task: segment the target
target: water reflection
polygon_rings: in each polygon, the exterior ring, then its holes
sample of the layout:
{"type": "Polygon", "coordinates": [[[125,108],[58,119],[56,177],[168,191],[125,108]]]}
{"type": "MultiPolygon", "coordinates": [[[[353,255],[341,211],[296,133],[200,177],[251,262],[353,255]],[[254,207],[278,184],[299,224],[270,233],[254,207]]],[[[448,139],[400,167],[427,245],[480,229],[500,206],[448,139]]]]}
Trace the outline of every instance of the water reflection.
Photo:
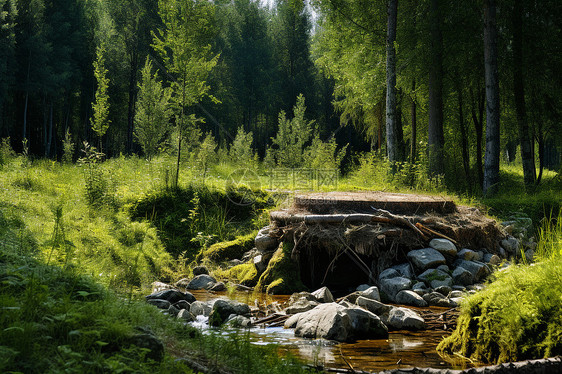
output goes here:
{"type": "MultiPolygon", "coordinates": [[[[436,352],[436,347],[446,332],[434,331],[427,331],[413,332],[407,331],[391,332],[388,339],[370,340],[363,340],[352,343],[339,343],[318,339],[313,340],[295,337],[293,330],[276,327],[270,328],[255,328],[251,330],[250,338],[253,344],[262,345],[276,344],[284,351],[300,358],[311,365],[338,368],[350,368],[346,362],[352,365],[355,370],[372,371],[377,371],[411,367],[446,368],[461,368],[460,363],[453,363],[445,362],[436,352]]],[[[251,305],[268,305],[276,302],[282,304],[287,300],[289,296],[275,296],[245,292],[225,293],[210,293],[206,291],[194,291],[193,293],[197,300],[206,301],[218,298],[228,298],[251,305]]],[[[194,325],[200,328],[206,328],[206,318],[199,316],[194,325]]]]}

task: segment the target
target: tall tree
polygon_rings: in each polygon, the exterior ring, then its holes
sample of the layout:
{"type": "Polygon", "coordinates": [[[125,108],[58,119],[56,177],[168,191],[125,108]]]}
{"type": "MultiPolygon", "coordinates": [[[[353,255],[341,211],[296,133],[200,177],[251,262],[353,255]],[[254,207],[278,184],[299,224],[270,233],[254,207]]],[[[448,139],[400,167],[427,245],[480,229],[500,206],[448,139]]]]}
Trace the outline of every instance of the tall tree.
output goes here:
{"type": "Polygon", "coordinates": [[[136,108],[134,135],[139,142],[147,158],[150,159],[157,153],[159,147],[168,131],[171,112],[168,104],[171,96],[171,89],[163,87],[157,76],[157,72],[153,72],[152,64],[147,56],[145,65],[142,71],[136,108]]]}
{"type": "Polygon", "coordinates": [[[444,156],[443,152],[444,142],[443,117],[443,39],[441,29],[442,18],[439,0],[431,0],[430,5],[430,55],[429,84],[429,113],[428,134],[429,170],[432,175],[444,174],[444,156]]]}
{"type": "Polygon", "coordinates": [[[8,102],[9,92],[15,80],[15,30],[14,32],[17,12],[15,0],[0,0],[0,137],[9,136],[9,130],[5,128],[4,121],[5,114],[3,109],[5,104],[8,102]]]}
{"type": "Polygon", "coordinates": [[[194,126],[197,120],[194,114],[188,116],[186,112],[192,106],[198,103],[203,97],[208,95],[210,87],[207,83],[208,75],[217,63],[218,57],[211,52],[211,44],[214,34],[213,20],[214,16],[214,7],[210,2],[203,0],[197,0],[186,2],[179,0],[159,0],[159,13],[164,26],[154,36],[154,47],[162,59],[168,74],[172,80],[171,87],[173,91],[172,101],[175,107],[178,138],[178,155],[176,164],[175,185],[178,186],[182,143],[184,134],[190,125],[194,126]]]}
{"type": "Polygon", "coordinates": [[[396,52],[395,48],[396,36],[397,22],[398,0],[388,0],[388,7],[387,33],[386,48],[386,129],[387,151],[388,159],[392,162],[401,161],[403,157],[401,153],[401,147],[399,141],[398,126],[400,113],[397,113],[397,100],[396,95],[397,91],[396,84],[396,52]]]}
{"type": "Polygon", "coordinates": [[[534,155],[527,119],[525,104],[525,96],[523,70],[524,61],[523,60],[523,5],[524,1],[515,1],[512,12],[513,40],[513,84],[515,107],[519,136],[525,186],[529,188],[534,185],[536,177],[534,155]]]}
{"type": "Polygon", "coordinates": [[[94,74],[97,82],[97,86],[95,96],[95,100],[92,104],[92,109],[93,115],[90,120],[90,122],[92,129],[98,138],[98,145],[100,152],[102,148],[102,138],[108,130],[110,123],[108,116],[109,112],[109,96],[108,94],[109,80],[107,76],[108,71],[105,67],[105,60],[104,55],[105,51],[103,47],[98,47],[96,59],[93,64],[94,68],[94,74]]]}
{"type": "Polygon", "coordinates": [[[499,95],[498,58],[498,37],[496,23],[496,5],[495,0],[484,0],[484,47],[485,69],[486,95],[486,148],[484,168],[484,176],[483,191],[485,195],[492,195],[497,191],[499,180],[500,148],[500,99],[499,95]]]}

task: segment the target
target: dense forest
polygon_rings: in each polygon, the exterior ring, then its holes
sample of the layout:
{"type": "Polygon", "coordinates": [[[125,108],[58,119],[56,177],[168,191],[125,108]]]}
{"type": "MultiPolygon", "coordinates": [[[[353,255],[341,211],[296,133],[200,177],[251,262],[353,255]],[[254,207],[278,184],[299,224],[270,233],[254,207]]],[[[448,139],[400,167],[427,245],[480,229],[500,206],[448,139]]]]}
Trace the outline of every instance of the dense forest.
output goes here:
{"type": "MultiPolygon", "coordinates": [[[[301,117],[315,120],[296,136],[304,144],[336,145],[345,155],[342,172],[357,160],[357,152],[372,151],[401,165],[421,163],[430,177],[443,176],[446,183],[461,191],[492,191],[498,180],[500,159],[511,163],[519,156],[528,188],[541,182],[543,168],[560,169],[562,87],[561,6],[560,1],[444,1],[276,0],[272,5],[250,0],[183,1],[179,0],[0,0],[0,138],[9,138],[14,150],[38,157],[78,159],[85,140],[109,156],[139,154],[149,158],[160,151],[181,155],[182,145],[188,155],[210,144],[225,149],[235,142],[249,142],[260,159],[269,159],[287,135],[278,134],[286,115],[299,107],[301,117]]],[[[283,166],[295,167],[288,161],[283,166]]]]}

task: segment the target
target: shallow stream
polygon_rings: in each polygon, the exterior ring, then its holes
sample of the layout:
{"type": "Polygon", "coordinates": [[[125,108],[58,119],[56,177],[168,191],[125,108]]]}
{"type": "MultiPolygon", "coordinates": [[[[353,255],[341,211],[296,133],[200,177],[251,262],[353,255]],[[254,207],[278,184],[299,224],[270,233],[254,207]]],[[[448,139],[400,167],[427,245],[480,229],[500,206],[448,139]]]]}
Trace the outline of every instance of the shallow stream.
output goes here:
{"type": "MultiPolygon", "coordinates": [[[[280,327],[271,327],[267,328],[251,328],[250,338],[253,343],[260,345],[276,344],[282,349],[311,365],[332,368],[349,369],[351,365],[356,371],[378,371],[398,368],[417,367],[442,368],[462,368],[462,362],[448,362],[442,359],[436,352],[435,348],[446,332],[442,331],[421,331],[417,332],[405,331],[390,332],[388,339],[370,340],[361,340],[354,343],[340,343],[317,339],[313,340],[295,337],[293,330],[280,327]]],[[[249,292],[219,293],[210,293],[206,291],[189,291],[200,301],[206,301],[218,298],[228,298],[251,305],[258,303],[262,305],[277,302],[281,304],[288,300],[288,296],[274,296],[249,292]]],[[[199,327],[205,328],[205,321],[199,320],[199,327]]]]}

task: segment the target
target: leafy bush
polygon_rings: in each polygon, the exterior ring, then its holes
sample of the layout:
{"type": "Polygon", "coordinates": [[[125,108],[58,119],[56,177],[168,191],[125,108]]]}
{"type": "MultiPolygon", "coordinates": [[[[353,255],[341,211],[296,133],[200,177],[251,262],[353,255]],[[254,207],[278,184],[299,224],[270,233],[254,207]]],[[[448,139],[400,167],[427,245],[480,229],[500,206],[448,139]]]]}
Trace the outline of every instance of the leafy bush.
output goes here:
{"type": "Polygon", "coordinates": [[[312,136],[313,130],[313,125],[314,121],[306,121],[305,116],[306,109],[304,96],[302,94],[297,97],[297,102],[293,109],[293,119],[288,119],[284,111],[281,111],[278,118],[279,124],[279,128],[275,138],[272,138],[273,145],[277,147],[272,149],[277,165],[280,166],[290,168],[302,167],[304,159],[304,154],[305,146],[312,136]]]}
{"type": "Polygon", "coordinates": [[[243,128],[244,127],[239,127],[236,134],[235,138],[230,148],[229,153],[230,159],[235,165],[247,167],[252,167],[255,161],[255,153],[252,147],[253,141],[253,132],[246,133],[243,128]]]}

